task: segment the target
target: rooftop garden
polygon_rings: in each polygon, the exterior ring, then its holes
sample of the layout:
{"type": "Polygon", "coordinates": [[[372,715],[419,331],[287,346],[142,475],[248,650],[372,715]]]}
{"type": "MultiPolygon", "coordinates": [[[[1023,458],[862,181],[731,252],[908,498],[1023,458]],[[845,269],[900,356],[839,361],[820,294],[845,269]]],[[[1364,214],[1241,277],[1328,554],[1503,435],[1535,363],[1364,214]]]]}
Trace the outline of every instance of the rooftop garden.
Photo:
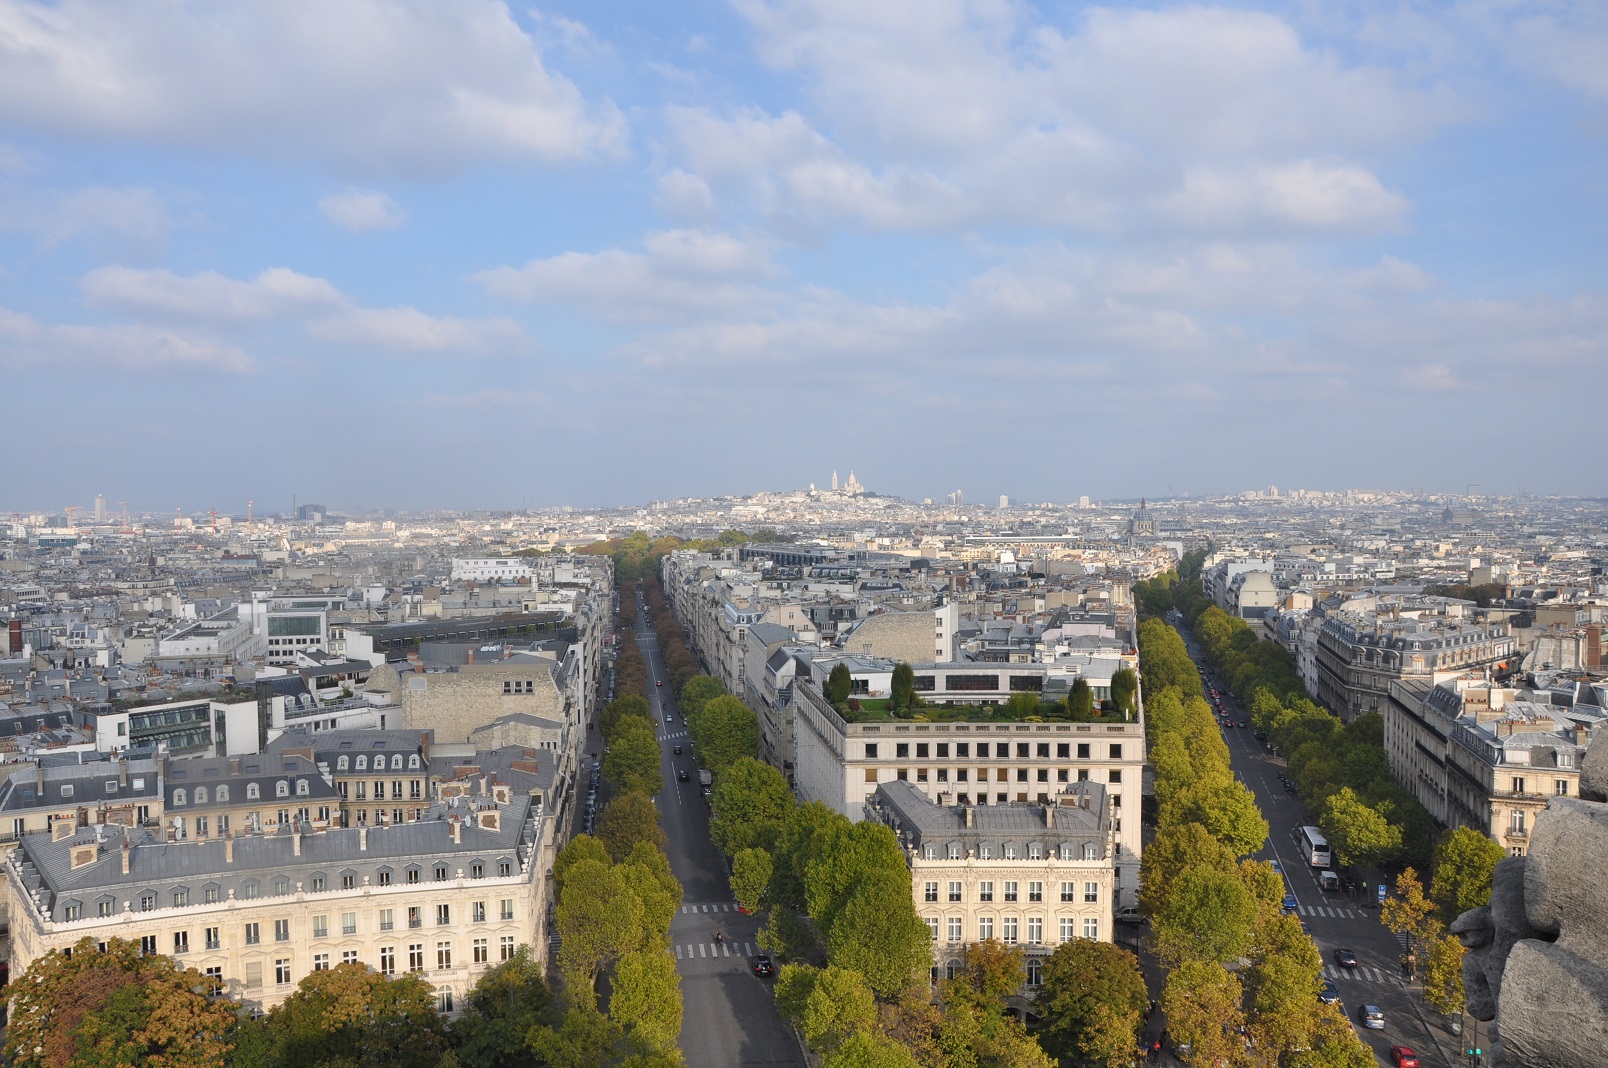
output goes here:
{"type": "Polygon", "coordinates": [[[1138,684],[1131,671],[1124,669],[1112,680],[1111,699],[1096,702],[1088,685],[1082,678],[1075,679],[1065,700],[1047,700],[1037,691],[1015,692],[1002,702],[934,703],[925,701],[914,691],[912,671],[906,663],[894,668],[890,696],[873,698],[852,695],[853,679],[845,665],[839,664],[832,670],[824,694],[846,723],[889,722],[948,722],[967,721],[1100,723],[1118,724],[1132,722],[1138,684]]]}

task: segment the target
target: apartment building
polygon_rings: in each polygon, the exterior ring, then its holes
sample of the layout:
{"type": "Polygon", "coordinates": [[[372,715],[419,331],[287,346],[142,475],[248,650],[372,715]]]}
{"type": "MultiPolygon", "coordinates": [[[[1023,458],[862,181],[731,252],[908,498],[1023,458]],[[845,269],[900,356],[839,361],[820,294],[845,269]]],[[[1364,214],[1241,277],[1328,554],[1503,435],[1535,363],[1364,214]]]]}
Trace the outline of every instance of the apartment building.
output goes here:
{"type": "Polygon", "coordinates": [[[910,866],[913,899],[932,936],[934,974],[952,979],[961,966],[965,945],[993,939],[1025,949],[1028,992],[1040,985],[1042,962],[1059,944],[1078,938],[1112,941],[1116,879],[1113,857],[1114,833],[1104,785],[1091,781],[1071,784],[1041,803],[984,806],[936,804],[912,782],[898,781],[881,784],[865,806],[865,818],[886,824],[898,836],[910,866]]]}
{"type": "Polygon", "coordinates": [[[1465,674],[1431,685],[1420,680],[1393,683],[1385,712],[1385,745],[1395,777],[1444,827],[1468,826],[1483,832],[1515,856],[1525,856],[1535,819],[1551,798],[1579,796],[1580,765],[1591,740],[1608,720],[1602,709],[1594,705],[1561,706],[1535,699],[1542,695],[1492,685],[1483,675],[1465,674]]]}
{"type": "Polygon", "coordinates": [[[1074,784],[1092,782],[1104,787],[1104,804],[1109,808],[1112,843],[1111,862],[1116,874],[1116,895],[1130,905],[1137,893],[1141,840],[1139,814],[1146,756],[1142,719],[1126,723],[1026,722],[982,717],[962,721],[932,722],[886,720],[847,722],[826,700],[817,681],[800,675],[793,683],[793,706],[797,735],[796,790],[803,801],[820,801],[852,819],[860,819],[865,805],[883,783],[907,782],[935,804],[979,808],[1015,804],[1046,804],[1074,784]]]}
{"type": "Polygon", "coordinates": [[[1325,615],[1315,632],[1314,662],[1316,680],[1315,697],[1346,722],[1369,712],[1383,711],[1393,681],[1431,678],[1437,673],[1486,668],[1502,671],[1516,664],[1516,644],[1507,623],[1491,620],[1452,604],[1421,610],[1394,603],[1380,605],[1372,614],[1347,610],[1325,615]]]}
{"type": "Polygon", "coordinates": [[[49,832],[26,834],[4,863],[14,975],[42,954],[73,946],[82,939],[135,938],[147,953],[165,953],[209,976],[215,987],[255,1013],[268,1010],[284,999],[307,973],[357,961],[388,975],[414,971],[433,984],[441,1010],[453,1013],[482,973],[526,944],[541,958],[546,957],[541,925],[545,914],[544,817],[540,804],[504,785],[482,783],[480,791],[465,783],[443,784],[423,820],[402,826],[315,829],[297,819],[268,833],[169,841],[145,828],[57,821],[49,832]]]}

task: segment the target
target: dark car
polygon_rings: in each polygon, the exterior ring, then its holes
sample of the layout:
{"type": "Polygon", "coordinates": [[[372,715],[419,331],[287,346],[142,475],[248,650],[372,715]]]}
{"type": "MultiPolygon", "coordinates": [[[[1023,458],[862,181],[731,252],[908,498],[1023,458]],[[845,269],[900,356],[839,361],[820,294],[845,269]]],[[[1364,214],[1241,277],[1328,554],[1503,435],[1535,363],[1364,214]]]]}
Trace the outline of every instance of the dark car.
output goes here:
{"type": "Polygon", "coordinates": [[[1392,1046],[1389,1051],[1392,1062],[1397,1068],[1420,1068],[1420,1060],[1416,1053],[1410,1047],[1400,1046],[1392,1046]]]}
{"type": "Polygon", "coordinates": [[[1334,951],[1334,959],[1337,966],[1353,970],[1359,966],[1358,958],[1354,950],[1346,948],[1339,948],[1334,951]]]}
{"type": "Polygon", "coordinates": [[[751,962],[751,968],[755,976],[762,978],[771,978],[775,973],[775,969],[771,958],[767,955],[756,955],[751,962]]]}
{"type": "Polygon", "coordinates": [[[1325,978],[1322,983],[1318,997],[1320,1001],[1326,1004],[1337,1004],[1340,999],[1338,990],[1334,983],[1330,980],[1325,978]]]}
{"type": "Polygon", "coordinates": [[[673,755],[682,755],[683,750],[681,745],[674,745],[673,748],[673,755]]]}
{"type": "Polygon", "coordinates": [[[661,687],[663,686],[663,682],[664,681],[660,680],[656,682],[656,686],[661,687]]]}
{"type": "Polygon", "coordinates": [[[1240,720],[1236,725],[1240,728],[1248,728],[1250,723],[1246,720],[1240,720]]]}
{"type": "Polygon", "coordinates": [[[684,782],[689,781],[689,773],[684,769],[679,769],[677,775],[678,781],[684,782]]]}

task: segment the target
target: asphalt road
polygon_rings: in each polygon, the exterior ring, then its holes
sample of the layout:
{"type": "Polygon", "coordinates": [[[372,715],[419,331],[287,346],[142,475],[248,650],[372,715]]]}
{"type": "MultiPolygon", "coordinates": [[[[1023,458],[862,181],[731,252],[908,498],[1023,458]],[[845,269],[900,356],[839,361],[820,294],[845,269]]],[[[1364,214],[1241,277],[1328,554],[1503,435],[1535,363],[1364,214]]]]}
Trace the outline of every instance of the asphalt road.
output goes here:
{"type": "MultiPolygon", "coordinates": [[[[1285,766],[1253,735],[1251,727],[1223,727],[1234,773],[1251,789],[1270,827],[1269,842],[1257,859],[1278,860],[1299,903],[1299,912],[1324,958],[1324,975],[1335,983],[1348,1016],[1363,1041],[1373,1049],[1381,1064],[1391,1064],[1387,1050],[1396,1044],[1412,1047],[1425,1066],[1463,1066],[1462,1041],[1447,1029],[1443,1020],[1424,1003],[1419,983],[1404,980],[1400,963],[1402,948],[1394,934],[1380,923],[1378,907],[1360,907],[1362,897],[1377,901],[1378,874],[1356,902],[1341,893],[1320,891],[1316,871],[1306,863],[1291,836],[1296,827],[1317,823],[1298,797],[1286,791],[1279,780],[1285,766]],[[1382,1030],[1363,1029],[1358,1022],[1358,1012],[1365,1003],[1382,1008],[1387,1026],[1382,1030]],[[1355,970],[1335,965],[1336,949],[1353,949],[1359,961],[1355,970]]],[[[1250,714],[1206,668],[1201,673],[1208,688],[1218,688],[1231,721],[1249,723],[1250,714]]],[[[1203,651],[1187,630],[1182,630],[1191,655],[1200,663],[1205,661],[1203,651]]]]}
{"type": "Polygon", "coordinates": [[[780,1019],[773,1004],[772,981],[754,977],[749,965],[759,924],[755,918],[738,912],[730,889],[723,854],[709,837],[709,810],[701,794],[690,744],[641,602],[635,636],[648,670],[650,685],[650,705],[659,725],[665,787],[656,798],[673,873],[683,886],[683,904],[671,927],[671,939],[682,986],[684,1017],[680,1045],[688,1064],[711,1068],[787,1065],[802,1068],[807,1064],[793,1030],[780,1019]],[[678,770],[688,772],[687,782],[677,781],[678,770]],[[677,744],[684,750],[679,756],[672,751],[677,744]]]}

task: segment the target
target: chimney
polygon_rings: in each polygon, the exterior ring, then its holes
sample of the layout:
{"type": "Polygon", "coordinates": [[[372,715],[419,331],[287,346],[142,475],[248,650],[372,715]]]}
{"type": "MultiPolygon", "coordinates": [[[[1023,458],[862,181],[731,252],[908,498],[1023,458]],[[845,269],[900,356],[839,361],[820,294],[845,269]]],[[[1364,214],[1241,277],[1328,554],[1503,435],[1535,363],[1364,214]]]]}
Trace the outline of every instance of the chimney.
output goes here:
{"type": "Polygon", "coordinates": [[[232,833],[224,835],[225,847],[225,857],[226,863],[231,864],[234,862],[234,839],[232,833]]]}
{"type": "Polygon", "coordinates": [[[1054,810],[1055,806],[1047,803],[1044,807],[1045,829],[1054,829],[1054,810]]]}
{"type": "Polygon", "coordinates": [[[407,661],[412,671],[418,673],[422,673],[424,669],[421,658],[417,652],[410,652],[407,657],[407,661]]]}
{"type": "Polygon", "coordinates": [[[118,781],[120,790],[126,788],[128,784],[127,765],[126,757],[120,754],[117,759],[118,769],[118,781]]]}
{"type": "Polygon", "coordinates": [[[44,778],[42,762],[36,762],[36,791],[40,800],[43,800],[44,792],[44,778]]]}
{"type": "Polygon", "coordinates": [[[301,834],[299,822],[293,822],[291,835],[293,847],[293,856],[301,857],[301,834]]]}
{"type": "Polygon", "coordinates": [[[131,866],[131,849],[126,835],[122,842],[120,853],[121,853],[121,868],[122,874],[126,875],[130,874],[131,866]]]}
{"type": "Polygon", "coordinates": [[[229,772],[231,776],[237,776],[240,771],[240,761],[238,757],[231,757],[229,761],[229,772]]]}
{"type": "Polygon", "coordinates": [[[1601,655],[1602,626],[1598,624],[1592,624],[1585,629],[1585,667],[1589,670],[1596,670],[1602,666],[1601,655]]]}
{"type": "Polygon", "coordinates": [[[973,806],[968,804],[965,808],[965,827],[970,828],[975,827],[975,810],[973,806]]]}
{"type": "Polygon", "coordinates": [[[1578,746],[1585,747],[1589,745],[1589,733],[1585,724],[1576,722],[1574,726],[1575,741],[1578,746]]]}
{"type": "Polygon", "coordinates": [[[359,825],[359,847],[360,851],[366,851],[367,845],[367,837],[368,829],[366,825],[359,825]]]}
{"type": "Polygon", "coordinates": [[[450,822],[452,838],[454,844],[461,844],[461,831],[462,825],[460,819],[456,815],[451,818],[450,822]]]}
{"type": "Polygon", "coordinates": [[[468,650],[467,657],[467,665],[474,665],[474,650],[472,647],[468,650]]]}

